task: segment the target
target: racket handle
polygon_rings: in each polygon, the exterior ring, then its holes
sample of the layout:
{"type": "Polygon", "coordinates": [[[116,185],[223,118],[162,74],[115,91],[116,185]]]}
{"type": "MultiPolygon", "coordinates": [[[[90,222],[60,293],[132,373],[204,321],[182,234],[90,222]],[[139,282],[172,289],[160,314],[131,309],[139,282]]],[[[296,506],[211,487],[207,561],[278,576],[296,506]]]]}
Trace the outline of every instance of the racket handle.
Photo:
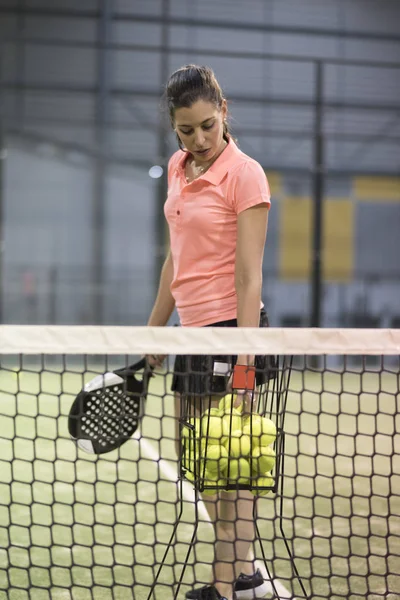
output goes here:
{"type": "MultiPolygon", "coordinates": [[[[149,366],[147,362],[146,358],[142,358],[137,362],[127,367],[125,367],[115,370],[114,373],[118,375],[127,375],[132,374],[140,370],[145,369],[149,366]]],[[[152,376],[153,367],[150,366],[150,373],[145,374],[147,377],[152,376]]]]}

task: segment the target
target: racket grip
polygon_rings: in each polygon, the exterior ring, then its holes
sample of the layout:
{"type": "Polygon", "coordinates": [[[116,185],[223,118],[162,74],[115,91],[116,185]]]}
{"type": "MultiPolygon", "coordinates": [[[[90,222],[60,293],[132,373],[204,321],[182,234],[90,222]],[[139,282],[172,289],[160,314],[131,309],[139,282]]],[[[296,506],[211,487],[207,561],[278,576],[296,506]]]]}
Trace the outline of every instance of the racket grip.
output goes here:
{"type": "MultiPolygon", "coordinates": [[[[142,359],[135,363],[126,367],[121,368],[114,371],[114,373],[124,375],[133,373],[146,368],[147,364],[146,358],[142,358],[142,359]]],[[[151,371],[153,370],[150,366],[151,371]]]]}

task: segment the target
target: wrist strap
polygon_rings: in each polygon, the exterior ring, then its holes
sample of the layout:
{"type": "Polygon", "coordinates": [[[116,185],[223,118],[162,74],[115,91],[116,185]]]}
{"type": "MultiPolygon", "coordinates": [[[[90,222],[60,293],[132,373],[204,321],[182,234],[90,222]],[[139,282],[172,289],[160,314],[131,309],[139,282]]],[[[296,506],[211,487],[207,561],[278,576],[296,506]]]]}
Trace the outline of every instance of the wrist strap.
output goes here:
{"type": "Polygon", "coordinates": [[[255,378],[256,370],[255,366],[244,365],[240,365],[236,364],[233,369],[232,389],[237,389],[254,390],[255,384],[255,378]]]}

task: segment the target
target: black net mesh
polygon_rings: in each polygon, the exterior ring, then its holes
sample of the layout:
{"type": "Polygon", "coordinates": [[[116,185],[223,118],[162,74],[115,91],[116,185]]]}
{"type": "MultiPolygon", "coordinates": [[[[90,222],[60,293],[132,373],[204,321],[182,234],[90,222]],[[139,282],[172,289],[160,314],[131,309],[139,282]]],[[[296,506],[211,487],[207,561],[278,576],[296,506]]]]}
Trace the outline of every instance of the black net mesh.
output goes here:
{"type": "MultiPolygon", "coordinates": [[[[257,568],[263,572],[265,598],[297,598],[347,600],[400,598],[400,405],[399,356],[351,356],[341,355],[291,358],[289,354],[273,363],[256,392],[254,408],[259,416],[238,412],[236,393],[182,392],[176,406],[172,391],[174,363],[170,356],[163,370],[157,371],[140,399],[145,417],[138,417],[138,428],[131,438],[125,422],[122,432],[128,440],[110,453],[96,454],[80,449],[71,437],[67,419],[73,402],[86,383],[105,374],[133,363],[128,357],[61,355],[2,355],[0,375],[0,600],[91,599],[184,599],[185,593],[211,580],[219,531],[213,527],[212,503],[228,534],[240,519],[239,494],[252,496],[252,519],[247,524],[257,568]],[[235,518],[231,524],[220,510],[221,502],[235,506],[235,518]]],[[[130,404],[121,404],[117,389],[110,396],[113,422],[127,418],[130,404]]],[[[133,400],[124,382],[123,393],[133,400]]],[[[237,598],[245,598],[238,586],[237,598]]]]}

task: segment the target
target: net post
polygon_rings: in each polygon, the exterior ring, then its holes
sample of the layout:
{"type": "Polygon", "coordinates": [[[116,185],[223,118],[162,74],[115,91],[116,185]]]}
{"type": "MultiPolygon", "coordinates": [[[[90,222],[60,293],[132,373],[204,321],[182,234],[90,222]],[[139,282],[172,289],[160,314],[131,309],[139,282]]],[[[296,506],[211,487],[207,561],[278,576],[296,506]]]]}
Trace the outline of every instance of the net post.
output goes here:
{"type": "MultiPolygon", "coordinates": [[[[324,67],[322,61],[315,61],[315,111],[314,134],[315,138],[314,151],[313,194],[313,223],[312,227],[313,237],[311,264],[312,268],[311,277],[311,296],[310,327],[321,327],[321,321],[322,287],[323,287],[322,274],[323,218],[324,176],[324,149],[323,126],[323,71],[324,67]]],[[[319,357],[313,356],[310,361],[314,368],[318,368],[319,364],[319,357]]]]}
{"type": "MultiPolygon", "coordinates": [[[[3,120],[3,98],[2,87],[0,84],[0,324],[3,323],[4,317],[4,289],[3,285],[4,281],[3,276],[3,260],[5,248],[4,229],[3,221],[4,217],[4,165],[7,155],[7,151],[5,145],[5,140],[3,120]]],[[[2,80],[2,76],[1,67],[3,63],[3,46],[0,44],[0,83],[2,80]]]]}
{"type": "MultiPolygon", "coordinates": [[[[159,117],[158,134],[158,154],[160,165],[162,168],[162,174],[157,183],[156,192],[156,204],[157,208],[155,218],[155,244],[156,248],[155,265],[155,274],[154,281],[158,282],[165,258],[167,243],[168,232],[165,223],[164,212],[163,208],[167,197],[168,187],[168,161],[169,147],[168,140],[170,128],[163,111],[160,111],[159,117]]],[[[160,68],[160,88],[162,90],[169,76],[169,57],[170,35],[170,28],[168,20],[170,15],[170,0],[161,0],[161,7],[162,14],[161,29],[160,68]]],[[[157,288],[155,288],[155,295],[157,292],[157,288]]]]}
{"type": "Polygon", "coordinates": [[[109,151],[110,94],[111,80],[111,53],[107,50],[107,46],[112,40],[112,3],[108,0],[100,0],[100,16],[97,28],[97,75],[98,93],[96,99],[96,127],[95,131],[98,153],[95,158],[93,179],[92,212],[93,225],[92,236],[92,312],[93,319],[96,324],[101,324],[105,317],[104,313],[105,303],[104,293],[105,275],[105,245],[106,223],[107,185],[107,155],[109,151]]]}

